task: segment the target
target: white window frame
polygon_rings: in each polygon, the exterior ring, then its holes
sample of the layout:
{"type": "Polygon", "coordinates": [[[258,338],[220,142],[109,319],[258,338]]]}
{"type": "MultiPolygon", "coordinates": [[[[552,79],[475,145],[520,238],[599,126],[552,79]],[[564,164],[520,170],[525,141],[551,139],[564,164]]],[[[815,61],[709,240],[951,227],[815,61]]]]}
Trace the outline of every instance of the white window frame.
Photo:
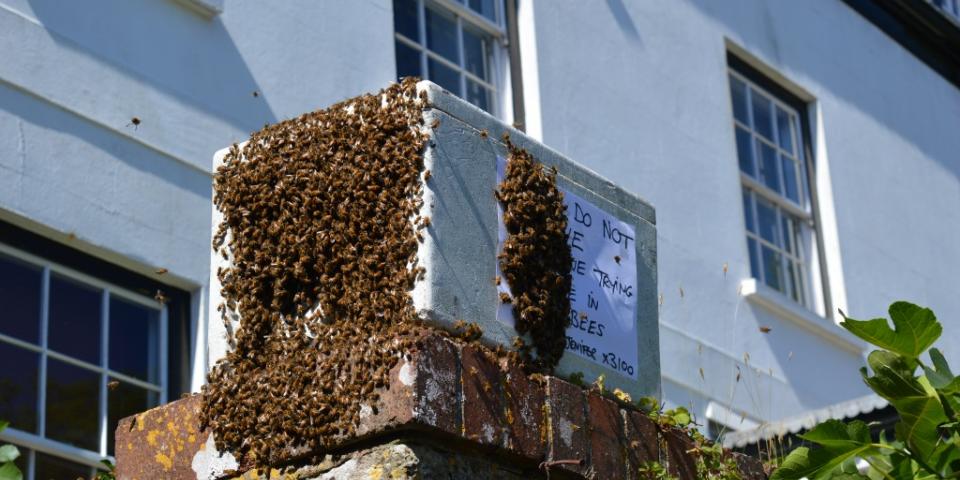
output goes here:
{"type": "MultiPolygon", "coordinates": [[[[793,298],[786,284],[781,295],[813,311],[816,307],[813,301],[819,301],[820,296],[814,291],[815,275],[819,272],[815,253],[817,232],[812,209],[810,185],[806,167],[807,155],[803,133],[802,117],[797,110],[747,76],[732,68],[728,68],[728,80],[733,77],[746,85],[745,98],[747,113],[750,125],[744,124],[731,112],[735,136],[738,127],[749,133],[756,177],[742,171],[739,165],[739,145],[737,145],[738,165],[742,188],[742,195],[749,195],[752,221],[757,233],[745,228],[746,238],[756,241],[758,251],[754,253],[761,264],[752,265],[754,252],[748,252],[747,260],[749,264],[757,269],[759,283],[766,284],[762,247],[766,246],[780,255],[784,279],[789,275],[788,261],[795,266],[793,276],[788,282],[798,285],[799,299],[793,298]],[[780,155],[785,154],[798,163],[798,188],[799,204],[767,186],[758,178],[762,156],[756,145],[757,140],[773,148],[777,156],[776,166],[779,185],[785,185],[784,176],[780,155]],[[792,244],[793,253],[763,238],[759,233],[760,225],[757,210],[757,197],[773,204],[776,217],[776,237],[784,236],[782,225],[784,212],[796,219],[801,231],[796,233],[792,224],[790,228],[791,238],[783,239],[784,245],[792,244]],[[765,138],[754,127],[753,90],[758,91],[771,102],[772,128],[773,142],[765,138]],[[784,150],[779,144],[779,125],[776,119],[776,108],[780,108],[791,117],[794,127],[790,137],[796,153],[784,150]]],[[[732,88],[727,88],[731,103],[733,102],[732,88]]],[[[750,249],[748,240],[746,247],[750,249]]]]}
{"type": "Polygon", "coordinates": [[[29,432],[10,427],[0,433],[0,440],[13,443],[26,448],[27,470],[23,477],[28,480],[35,478],[37,451],[91,467],[91,478],[98,468],[102,469],[101,460],[106,459],[113,461],[113,457],[107,455],[108,435],[113,434],[108,429],[107,395],[109,378],[112,377],[158,394],[159,406],[167,403],[168,375],[168,308],[155,300],[43,258],[0,243],[0,253],[41,269],[41,303],[40,318],[41,332],[39,346],[1,333],[0,341],[40,354],[40,365],[38,376],[37,409],[37,432],[29,432]],[[100,378],[98,406],[98,451],[84,449],[45,437],[45,433],[46,417],[47,362],[49,357],[98,374],[100,378]],[[69,279],[100,290],[101,296],[101,340],[100,362],[96,365],[48,349],[49,301],[50,281],[53,274],[69,279]],[[159,360],[158,383],[151,383],[107,368],[109,357],[109,307],[111,297],[119,298],[159,312],[158,353],[159,360]]]}
{"type": "Polygon", "coordinates": [[[417,5],[418,31],[418,39],[412,39],[394,30],[394,36],[397,41],[417,51],[420,57],[420,69],[424,79],[429,79],[428,59],[436,61],[460,74],[460,92],[452,92],[465,99],[467,78],[489,89],[490,114],[507,121],[512,121],[506,116],[510,111],[509,90],[506,80],[509,76],[508,53],[506,49],[507,35],[503,0],[494,0],[495,22],[474,11],[468,6],[456,0],[415,0],[417,5]],[[456,23],[459,64],[427,49],[426,12],[428,6],[453,16],[456,23]],[[487,61],[489,80],[481,78],[466,69],[463,47],[463,33],[465,28],[478,30],[490,39],[490,52],[487,61]]]}

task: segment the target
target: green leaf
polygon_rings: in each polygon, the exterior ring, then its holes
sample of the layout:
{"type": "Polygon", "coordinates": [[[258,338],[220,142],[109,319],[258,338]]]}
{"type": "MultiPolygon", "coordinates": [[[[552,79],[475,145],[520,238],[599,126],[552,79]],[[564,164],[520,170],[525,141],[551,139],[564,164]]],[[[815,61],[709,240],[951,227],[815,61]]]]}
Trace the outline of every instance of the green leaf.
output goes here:
{"type": "Polygon", "coordinates": [[[849,460],[877,452],[870,440],[868,425],[861,421],[854,421],[848,424],[835,420],[828,420],[800,437],[804,439],[819,444],[820,448],[812,450],[806,447],[800,447],[791,452],[778,469],[774,471],[771,480],[792,480],[806,477],[812,480],[817,480],[831,478],[836,470],[849,460]]]}
{"type": "Polygon", "coordinates": [[[9,426],[9,422],[7,421],[0,420],[0,432],[1,432],[9,426]]]}
{"type": "Polygon", "coordinates": [[[22,474],[18,467],[12,463],[6,463],[0,467],[0,480],[23,480],[22,474]]]}
{"type": "Polygon", "coordinates": [[[20,456],[20,453],[16,446],[10,445],[4,445],[0,447],[0,464],[14,461],[14,460],[20,456]]]}
{"type": "Polygon", "coordinates": [[[872,344],[912,359],[917,358],[937,340],[942,332],[942,327],[931,310],[927,308],[923,308],[907,302],[894,302],[888,310],[895,329],[890,328],[887,320],[881,318],[863,321],[851,319],[844,314],[844,320],[840,325],[858,337],[872,344]]]}

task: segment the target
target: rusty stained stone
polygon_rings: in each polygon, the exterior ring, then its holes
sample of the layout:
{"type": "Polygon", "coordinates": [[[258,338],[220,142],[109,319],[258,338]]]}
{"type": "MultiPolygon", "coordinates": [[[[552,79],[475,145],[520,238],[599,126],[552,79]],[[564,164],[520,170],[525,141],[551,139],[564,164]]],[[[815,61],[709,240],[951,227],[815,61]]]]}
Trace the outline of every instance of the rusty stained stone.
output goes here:
{"type": "Polygon", "coordinates": [[[627,478],[634,479],[639,478],[639,470],[646,462],[659,462],[659,445],[656,425],[645,413],[633,410],[623,410],[623,414],[625,425],[625,441],[622,445],[626,455],[627,478]]]}
{"type": "Polygon", "coordinates": [[[194,455],[203,448],[210,433],[198,429],[199,422],[198,417],[202,404],[202,399],[198,396],[192,396],[121,420],[115,432],[116,477],[121,479],[178,478],[196,478],[191,466],[194,455]]]}
{"type": "Polygon", "coordinates": [[[753,457],[743,454],[735,452],[724,452],[728,455],[732,455],[736,462],[740,471],[743,480],[766,480],[768,477],[761,461],[753,457]]]}
{"type": "Polygon", "coordinates": [[[503,396],[501,386],[501,373],[498,366],[488,358],[481,349],[473,345],[465,345],[462,350],[462,369],[461,374],[463,393],[463,435],[469,439],[485,445],[502,446],[504,437],[503,429],[507,422],[504,413],[503,396]]]}
{"type": "Polygon", "coordinates": [[[623,418],[617,404],[594,393],[587,395],[588,416],[589,420],[590,462],[589,466],[592,471],[592,478],[604,479],[611,478],[624,478],[626,463],[622,446],[625,442],[623,418]]]}
{"type": "Polygon", "coordinates": [[[668,472],[681,480],[698,480],[697,476],[696,459],[688,452],[695,447],[694,442],[685,432],[672,428],[666,428],[661,433],[662,444],[661,448],[665,449],[668,472]]]}
{"type": "Polygon", "coordinates": [[[507,448],[525,457],[540,461],[546,458],[546,425],[544,419],[544,408],[546,397],[544,385],[533,380],[524,372],[521,366],[513,362],[508,362],[506,375],[504,383],[507,448]]]}
{"type": "MultiPolygon", "coordinates": [[[[571,460],[586,461],[589,449],[588,434],[589,430],[585,409],[585,393],[580,387],[554,377],[547,377],[547,402],[549,433],[548,438],[549,460],[553,461],[562,460],[571,460]]],[[[586,466],[563,464],[551,468],[562,469],[582,474],[586,472],[586,466]]]]}

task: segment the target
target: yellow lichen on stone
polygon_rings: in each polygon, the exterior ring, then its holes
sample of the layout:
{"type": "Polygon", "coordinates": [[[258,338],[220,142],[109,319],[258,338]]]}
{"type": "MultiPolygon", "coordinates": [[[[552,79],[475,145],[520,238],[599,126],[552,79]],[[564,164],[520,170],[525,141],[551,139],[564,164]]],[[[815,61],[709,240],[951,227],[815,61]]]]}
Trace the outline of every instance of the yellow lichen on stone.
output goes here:
{"type": "Polygon", "coordinates": [[[167,430],[175,434],[177,433],[177,428],[175,424],[171,421],[168,421],[166,425],[167,430]]]}
{"type": "Polygon", "coordinates": [[[157,442],[157,437],[160,433],[160,431],[158,430],[151,430],[147,435],[147,441],[150,446],[156,446],[157,442]]]}
{"type": "Polygon", "coordinates": [[[155,457],[157,462],[163,465],[165,471],[172,469],[173,464],[173,460],[169,457],[161,452],[158,452],[155,457]]]}
{"type": "Polygon", "coordinates": [[[141,416],[136,416],[135,419],[137,426],[138,431],[143,431],[144,427],[144,421],[145,419],[141,416]]]}
{"type": "Polygon", "coordinates": [[[190,434],[188,438],[188,441],[192,443],[193,443],[196,441],[196,437],[194,434],[190,434]]]}
{"type": "Polygon", "coordinates": [[[381,466],[375,466],[368,471],[368,475],[371,480],[380,480],[383,476],[383,470],[381,466]]]}

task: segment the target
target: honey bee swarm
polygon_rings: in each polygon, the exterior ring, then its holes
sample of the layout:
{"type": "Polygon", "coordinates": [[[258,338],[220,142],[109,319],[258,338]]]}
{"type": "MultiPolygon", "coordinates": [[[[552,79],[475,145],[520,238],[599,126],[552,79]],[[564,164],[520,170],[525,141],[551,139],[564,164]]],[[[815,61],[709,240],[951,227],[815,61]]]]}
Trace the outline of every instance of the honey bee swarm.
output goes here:
{"type": "Polygon", "coordinates": [[[200,421],[214,431],[218,450],[232,452],[249,463],[265,463],[289,446],[300,445],[314,450],[329,445],[335,435],[351,434],[359,419],[360,405],[376,401],[375,388],[386,385],[388,372],[412,345],[414,336],[406,335],[416,318],[409,293],[419,272],[406,266],[415,263],[419,235],[410,219],[418,213],[421,200],[422,151],[427,137],[421,130],[423,100],[416,95],[415,79],[405,79],[403,83],[259,130],[242,149],[234,145],[214,175],[214,204],[224,215],[213,239],[213,247],[232,263],[218,272],[226,308],[239,314],[240,326],[230,339],[233,349],[213,367],[204,390],[204,406],[200,421]]]}
{"type": "Polygon", "coordinates": [[[515,329],[521,335],[529,334],[533,345],[526,345],[521,338],[518,348],[531,369],[551,372],[564,352],[570,308],[569,297],[572,281],[570,270],[572,258],[566,235],[567,217],[562,193],[557,186],[555,169],[547,170],[526,151],[517,147],[505,136],[504,140],[509,151],[504,178],[496,195],[503,208],[507,237],[498,258],[503,276],[507,281],[513,294],[512,307],[516,321],[515,329]]]}

